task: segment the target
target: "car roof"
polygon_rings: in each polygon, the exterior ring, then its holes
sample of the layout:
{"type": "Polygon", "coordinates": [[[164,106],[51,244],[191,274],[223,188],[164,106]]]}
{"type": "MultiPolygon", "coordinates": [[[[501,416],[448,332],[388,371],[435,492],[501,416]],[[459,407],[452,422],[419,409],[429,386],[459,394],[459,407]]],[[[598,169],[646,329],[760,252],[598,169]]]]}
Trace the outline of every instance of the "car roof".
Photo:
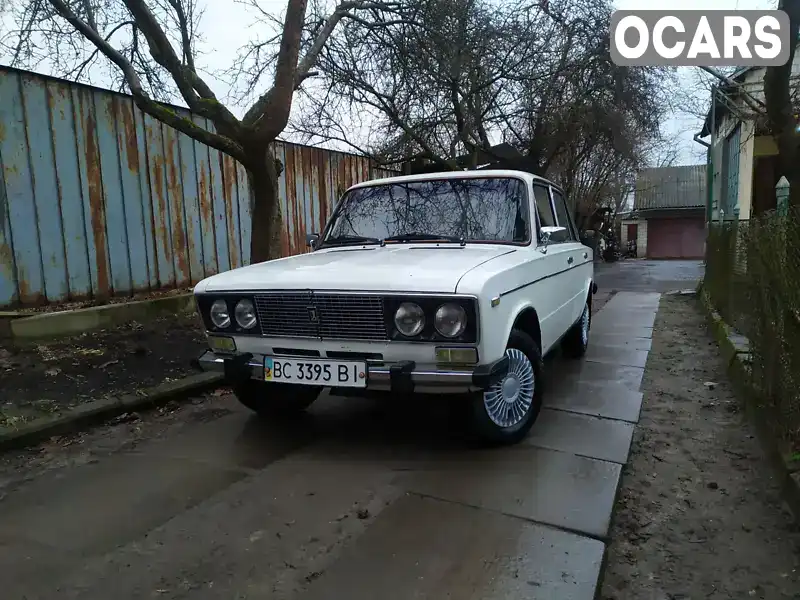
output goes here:
{"type": "Polygon", "coordinates": [[[560,190],[559,186],[544,178],[525,171],[515,170],[487,169],[481,170],[448,171],[399,176],[366,181],[351,186],[348,190],[374,186],[406,183],[422,181],[449,179],[492,178],[520,178],[530,183],[537,182],[552,186],[560,190]]]}

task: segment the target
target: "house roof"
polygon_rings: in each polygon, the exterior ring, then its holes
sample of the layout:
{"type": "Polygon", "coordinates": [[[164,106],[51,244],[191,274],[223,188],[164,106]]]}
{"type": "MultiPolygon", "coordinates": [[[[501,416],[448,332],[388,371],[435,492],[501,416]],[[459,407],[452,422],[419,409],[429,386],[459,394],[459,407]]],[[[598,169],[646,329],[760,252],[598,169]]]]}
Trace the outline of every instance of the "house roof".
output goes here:
{"type": "MultiPolygon", "coordinates": [[[[712,92],[712,98],[715,105],[710,107],[707,113],[702,129],[697,136],[704,138],[710,135],[713,130],[718,126],[723,116],[729,112],[729,106],[721,100],[720,95],[712,92]],[[712,124],[712,115],[715,122],[712,124]]],[[[763,67],[752,66],[747,67],[741,67],[729,76],[730,80],[737,83],[743,82],[747,74],[754,70],[763,67]]],[[[730,89],[730,86],[723,84],[719,84],[719,90],[723,92],[730,89]]]]}
{"type": "Polygon", "coordinates": [[[707,166],[703,164],[696,165],[642,169],[637,173],[634,197],[634,211],[670,208],[696,208],[705,206],[707,197],[707,166]]]}

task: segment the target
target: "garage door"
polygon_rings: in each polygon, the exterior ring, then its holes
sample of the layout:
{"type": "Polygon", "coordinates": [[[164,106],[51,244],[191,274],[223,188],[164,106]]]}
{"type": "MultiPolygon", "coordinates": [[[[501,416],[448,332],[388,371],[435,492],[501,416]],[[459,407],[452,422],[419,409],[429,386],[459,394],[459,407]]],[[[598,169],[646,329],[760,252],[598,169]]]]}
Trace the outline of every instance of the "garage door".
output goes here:
{"type": "Polygon", "coordinates": [[[674,258],[686,258],[696,259],[703,258],[704,253],[705,230],[703,217],[693,218],[652,219],[647,221],[647,258],[661,259],[674,258]]]}

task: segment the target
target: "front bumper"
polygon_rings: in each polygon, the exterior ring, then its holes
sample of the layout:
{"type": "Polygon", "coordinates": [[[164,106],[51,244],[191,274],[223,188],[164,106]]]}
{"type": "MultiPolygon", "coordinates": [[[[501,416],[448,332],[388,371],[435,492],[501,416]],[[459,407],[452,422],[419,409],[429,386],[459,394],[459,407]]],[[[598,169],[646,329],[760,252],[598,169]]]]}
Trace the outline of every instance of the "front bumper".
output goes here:
{"type": "MultiPolygon", "coordinates": [[[[466,370],[430,369],[418,369],[413,360],[387,364],[367,364],[367,378],[366,391],[385,391],[397,393],[460,393],[484,390],[505,377],[508,371],[508,358],[504,356],[496,362],[466,370]]],[[[197,360],[197,366],[204,371],[224,373],[227,383],[233,384],[248,379],[263,380],[264,356],[247,353],[234,356],[220,356],[208,349],[197,360]]]]}

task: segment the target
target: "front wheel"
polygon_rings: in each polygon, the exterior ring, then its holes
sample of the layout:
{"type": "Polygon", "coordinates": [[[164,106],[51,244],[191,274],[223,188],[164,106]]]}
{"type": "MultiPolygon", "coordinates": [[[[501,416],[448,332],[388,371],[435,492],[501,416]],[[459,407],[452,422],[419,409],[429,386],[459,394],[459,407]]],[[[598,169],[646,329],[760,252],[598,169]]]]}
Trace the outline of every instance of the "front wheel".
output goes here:
{"type": "Polygon", "coordinates": [[[509,358],[509,370],[504,378],[484,391],[473,394],[471,405],[471,413],[473,430],[483,442],[499,445],[513,444],[522,440],[532,427],[541,409],[542,403],[542,361],[540,349],[534,340],[524,332],[516,329],[511,332],[505,355],[509,358]]]}
{"type": "Polygon", "coordinates": [[[580,318],[570,329],[565,336],[562,342],[562,350],[567,357],[576,359],[584,356],[588,347],[589,334],[591,321],[591,310],[588,298],[580,318]]]}
{"type": "Polygon", "coordinates": [[[260,417],[268,418],[273,417],[286,417],[302,413],[316,400],[323,388],[314,386],[308,386],[259,381],[251,379],[234,385],[233,390],[234,394],[243,405],[253,411],[260,417]]]}

